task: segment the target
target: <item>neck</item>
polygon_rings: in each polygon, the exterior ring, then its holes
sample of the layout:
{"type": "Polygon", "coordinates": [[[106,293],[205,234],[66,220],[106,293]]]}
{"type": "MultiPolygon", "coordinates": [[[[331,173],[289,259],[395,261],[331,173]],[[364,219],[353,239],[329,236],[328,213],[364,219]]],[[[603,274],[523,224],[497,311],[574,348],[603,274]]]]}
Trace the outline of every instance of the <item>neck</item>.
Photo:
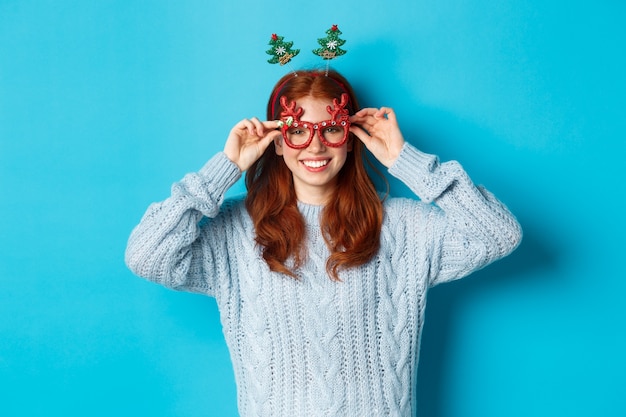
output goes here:
{"type": "Polygon", "coordinates": [[[324,188],[318,187],[304,187],[296,187],[295,192],[296,192],[296,196],[299,202],[310,205],[322,206],[327,204],[330,200],[333,194],[333,188],[325,187],[324,188]]]}

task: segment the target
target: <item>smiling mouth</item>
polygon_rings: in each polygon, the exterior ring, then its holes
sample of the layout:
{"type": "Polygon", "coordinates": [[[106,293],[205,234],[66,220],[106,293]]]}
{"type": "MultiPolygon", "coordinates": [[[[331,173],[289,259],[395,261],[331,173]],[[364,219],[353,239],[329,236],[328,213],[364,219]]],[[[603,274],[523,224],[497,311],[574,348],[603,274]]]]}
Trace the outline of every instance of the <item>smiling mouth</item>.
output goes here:
{"type": "Polygon", "coordinates": [[[329,162],[328,158],[323,160],[314,160],[316,161],[310,160],[303,160],[302,163],[306,166],[310,168],[320,168],[327,165],[329,162]]]}

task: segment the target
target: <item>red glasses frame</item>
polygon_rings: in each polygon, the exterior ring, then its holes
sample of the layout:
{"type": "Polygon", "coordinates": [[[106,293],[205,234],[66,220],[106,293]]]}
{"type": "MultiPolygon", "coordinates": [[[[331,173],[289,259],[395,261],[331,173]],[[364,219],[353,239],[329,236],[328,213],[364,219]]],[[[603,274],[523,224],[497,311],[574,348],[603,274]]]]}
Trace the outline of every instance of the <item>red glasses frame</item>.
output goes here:
{"type": "Polygon", "coordinates": [[[350,97],[345,93],[343,93],[340,101],[333,99],[333,106],[327,106],[327,110],[331,117],[330,119],[319,122],[312,122],[300,120],[303,110],[302,108],[296,108],[295,100],[288,104],[286,96],[281,96],[280,101],[282,107],[281,118],[285,118],[281,122],[280,128],[286,145],[294,149],[303,149],[309,146],[316,132],[320,140],[325,146],[334,147],[340,147],[344,145],[348,138],[350,123],[349,116],[349,112],[345,107],[350,97]],[[289,139],[287,130],[298,127],[309,130],[309,137],[307,141],[298,145],[292,143],[289,139]],[[322,134],[324,128],[335,126],[344,129],[343,139],[336,143],[327,141],[322,134]]]}

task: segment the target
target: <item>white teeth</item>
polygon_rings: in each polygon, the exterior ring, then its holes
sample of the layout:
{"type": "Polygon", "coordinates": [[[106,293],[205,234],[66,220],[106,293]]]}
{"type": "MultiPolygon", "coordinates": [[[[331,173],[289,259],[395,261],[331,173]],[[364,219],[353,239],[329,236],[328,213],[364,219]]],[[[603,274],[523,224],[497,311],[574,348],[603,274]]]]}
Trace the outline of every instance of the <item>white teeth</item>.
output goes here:
{"type": "Polygon", "coordinates": [[[328,160],[321,160],[317,161],[302,161],[305,166],[312,168],[319,168],[324,166],[328,164],[328,160]]]}

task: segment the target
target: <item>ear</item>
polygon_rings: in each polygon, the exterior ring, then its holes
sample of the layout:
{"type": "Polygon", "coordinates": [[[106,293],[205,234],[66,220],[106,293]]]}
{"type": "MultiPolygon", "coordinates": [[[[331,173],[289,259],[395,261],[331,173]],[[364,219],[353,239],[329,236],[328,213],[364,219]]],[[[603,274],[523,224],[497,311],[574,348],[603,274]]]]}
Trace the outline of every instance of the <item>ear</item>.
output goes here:
{"type": "Polygon", "coordinates": [[[275,151],[277,155],[282,156],[283,154],[283,139],[282,135],[276,135],[276,136],[274,139],[274,145],[275,151]]]}

